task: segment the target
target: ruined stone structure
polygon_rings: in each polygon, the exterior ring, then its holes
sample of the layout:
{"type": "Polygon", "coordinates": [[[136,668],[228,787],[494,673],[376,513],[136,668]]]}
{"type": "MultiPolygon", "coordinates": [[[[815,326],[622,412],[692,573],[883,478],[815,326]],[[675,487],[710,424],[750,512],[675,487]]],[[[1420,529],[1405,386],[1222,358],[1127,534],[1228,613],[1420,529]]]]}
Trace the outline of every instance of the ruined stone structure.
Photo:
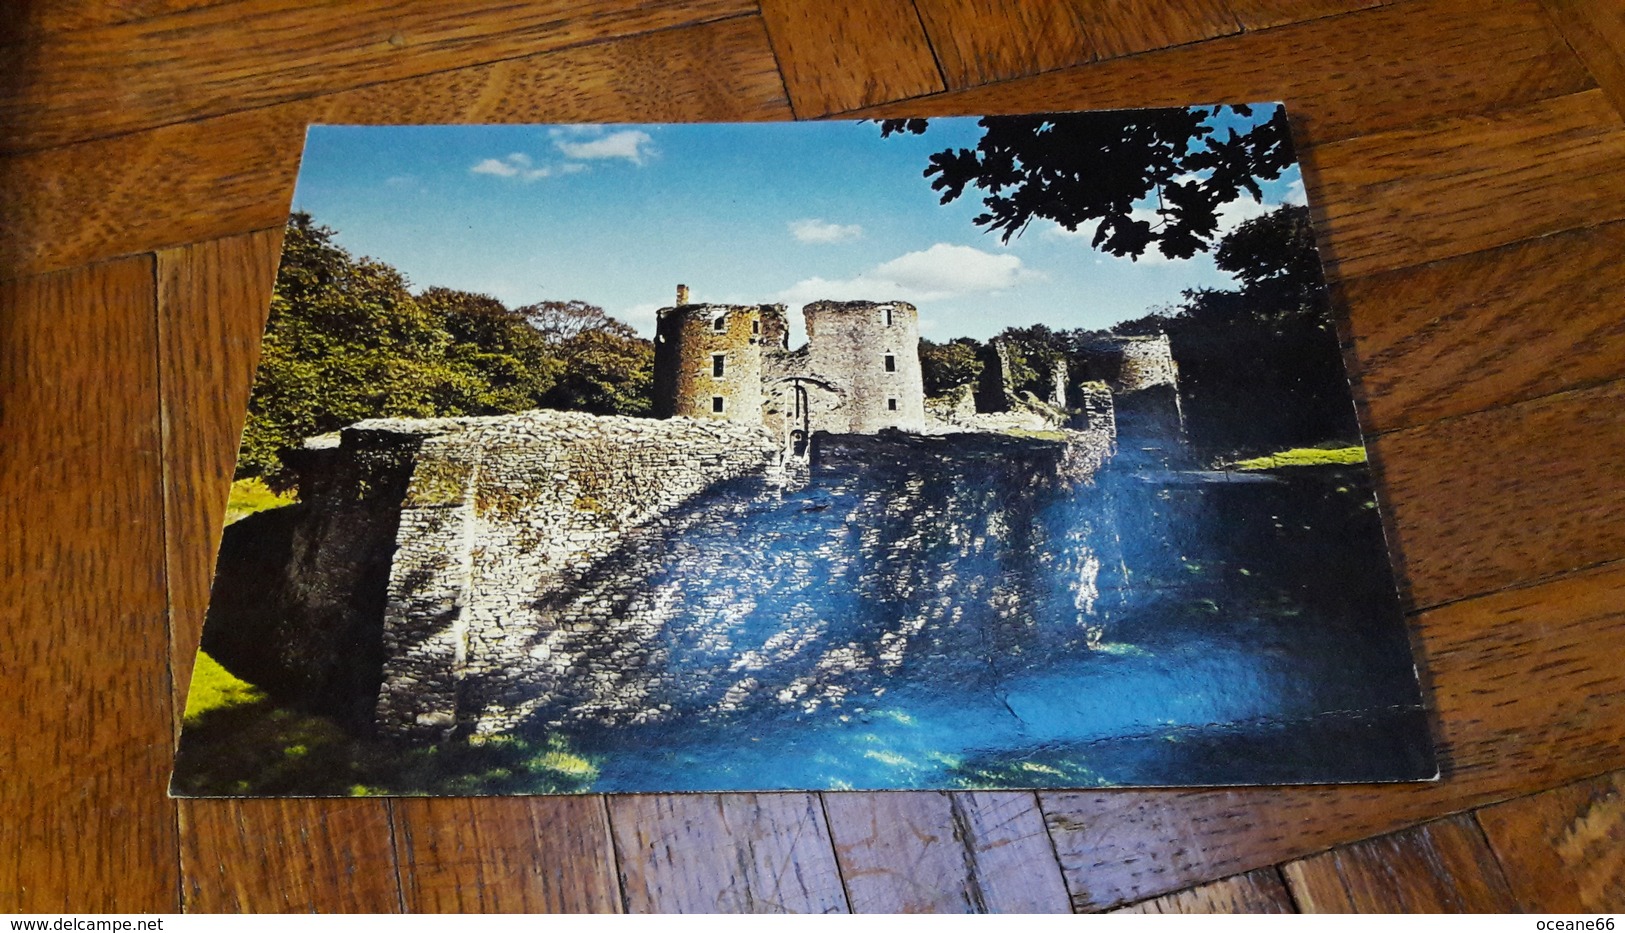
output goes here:
{"type": "MultiPolygon", "coordinates": [[[[1104,383],[1111,389],[1116,429],[1128,449],[1145,455],[1145,459],[1167,465],[1189,453],[1183,449],[1184,421],[1178,389],[1178,371],[1167,334],[1152,336],[1114,336],[1099,340],[1086,348],[1079,378],[1104,383]]],[[[1074,394],[1073,407],[1079,408],[1084,400],[1074,394]]]]}
{"type": "MultiPolygon", "coordinates": [[[[266,618],[293,622],[279,663],[301,678],[316,670],[369,715],[348,717],[391,736],[416,740],[508,732],[521,724],[636,723],[759,705],[807,708],[840,700],[853,676],[904,662],[956,664],[973,653],[948,647],[996,629],[1016,647],[1039,648],[1033,638],[1087,639],[1103,594],[1113,589],[1111,535],[1090,525],[1072,499],[1095,495],[1089,481],[1111,451],[1110,438],[1097,430],[1044,440],[985,433],[937,436],[896,432],[817,436],[809,484],[785,488],[776,473],[783,451],[765,427],[710,419],[637,419],[536,410],[507,417],[362,421],[305,453],[300,481],[313,498],[257,517],[259,547],[267,524],[289,524],[294,546],[276,562],[286,576],[254,578],[242,602],[264,604],[266,618]],[[839,632],[885,620],[877,639],[856,644],[839,632]],[[932,580],[956,578],[956,599],[944,600],[932,580]],[[1056,568],[1028,579],[1011,568],[1056,568]]],[[[230,645],[224,655],[235,666],[255,649],[230,645]]]]}
{"type": "Polygon", "coordinates": [[[811,430],[835,433],[872,434],[888,427],[917,432],[924,426],[924,389],[918,351],[919,342],[918,311],[907,302],[843,302],[821,301],[805,306],[811,374],[845,390],[849,399],[839,417],[827,417],[811,425],[811,430]]]}
{"type": "Polygon", "coordinates": [[[1161,386],[1176,386],[1177,370],[1168,336],[1164,333],[1151,336],[1115,336],[1098,340],[1085,348],[1086,363],[1078,376],[1083,379],[1106,382],[1116,393],[1133,393],[1161,386]]]}
{"type": "Polygon", "coordinates": [[[1086,430],[1102,430],[1115,439],[1117,435],[1115,402],[1113,394],[1109,386],[1101,382],[1082,382],[1073,388],[1072,393],[1076,400],[1069,426],[1086,430]]]}
{"type": "Polygon", "coordinates": [[[1069,368],[1065,357],[1056,360],[1050,376],[1050,388],[1046,402],[1055,407],[1064,408],[1068,406],[1069,368]]]}
{"type": "Polygon", "coordinates": [[[397,736],[439,738],[456,729],[501,732],[568,682],[582,688],[618,671],[626,656],[612,643],[588,659],[555,651],[556,645],[589,631],[613,632],[612,606],[577,597],[614,563],[614,555],[642,528],[659,534],[666,516],[698,495],[745,478],[770,487],[777,479],[783,450],[763,426],[683,418],[657,420],[538,410],[508,416],[364,421],[310,444],[295,460],[301,492],[300,503],[247,518],[227,536],[221,566],[235,567],[234,586],[216,589],[210,613],[231,622],[212,625],[205,647],[271,690],[308,707],[397,736]]]}
{"type": "Polygon", "coordinates": [[[782,439],[785,449],[802,456],[814,432],[867,434],[890,428],[917,432],[925,427],[924,395],[918,352],[918,310],[906,302],[817,302],[804,307],[809,342],[791,352],[784,305],[733,305],[690,303],[687,287],[679,286],[677,304],[658,312],[654,384],[656,417],[687,416],[765,425],[782,439]]]}
{"type": "Polygon", "coordinates": [[[222,549],[222,559],[275,566],[259,591],[215,594],[214,605],[240,621],[212,651],[254,664],[256,639],[279,647],[254,678],[388,735],[416,740],[509,731],[525,723],[634,723],[769,704],[839,703],[848,674],[896,666],[910,652],[944,664],[954,640],[996,632],[1016,652],[1098,635],[1097,609],[1128,576],[1117,535],[1105,527],[1092,476],[1117,451],[1124,424],[1178,429],[1176,374],[1166,337],[1105,340],[1072,383],[1064,361],[1042,379],[1043,399],[1012,390],[1007,346],[990,341],[982,382],[925,404],[916,308],[904,302],[818,302],[805,306],[808,343],[791,351],[785,306],[699,304],[679,285],[676,304],[659,312],[655,356],[655,420],[541,410],[492,417],[364,421],[311,443],[289,461],[300,475],[301,503],[251,520],[280,536],[281,563],[222,549]],[[877,619],[890,626],[877,644],[831,637],[843,626],[872,632],[877,619]],[[774,633],[761,644],[741,644],[745,631],[774,633]],[[954,580],[955,599],[942,599],[940,580],[954,580]]]}
{"type": "MultiPolygon", "coordinates": [[[[783,305],[682,304],[661,310],[657,322],[653,405],[656,417],[691,417],[761,424],[762,416],[764,353],[783,352],[788,332],[783,305]]],[[[680,288],[679,297],[687,298],[687,288],[680,288]]]]}
{"type": "MultiPolygon", "coordinates": [[[[380,726],[395,734],[446,734],[459,723],[477,722],[483,731],[504,731],[529,713],[526,697],[549,696],[557,679],[595,676],[555,657],[550,648],[569,631],[610,626],[609,606],[571,605],[570,595],[635,529],[660,518],[702,491],[737,477],[768,475],[779,463],[781,449],[761,426],[683,419],[606,418],[574,413],[534,411],[513,416],[463,421],[424,441],[417,450],[401,514],[383,621],[383,681],[376,708],[380,726]]],[[[595,661],[609,672],[622,660],[611,651],[595,661]]],[[[390,430],[394,425],[363,422],[356,430],[390,430]]]]}
{"type": "Polygon", "coordinates": [[[982,368],[974,390],[976,410],[985,413],[1003,412],[1010,409],[1013,395],[1012,377],[1008,349],[1000,338],[995,338],[982,345],[978,355],[982,368]]]}

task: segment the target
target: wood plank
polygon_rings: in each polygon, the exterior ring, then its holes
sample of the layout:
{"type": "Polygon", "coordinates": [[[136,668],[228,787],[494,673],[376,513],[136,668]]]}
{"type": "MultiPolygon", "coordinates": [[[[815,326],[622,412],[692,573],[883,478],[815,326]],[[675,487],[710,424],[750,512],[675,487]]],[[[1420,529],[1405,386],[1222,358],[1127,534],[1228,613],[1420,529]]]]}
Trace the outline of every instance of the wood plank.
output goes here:
{"type": "Polygon", "coordinates": [[[181,857],[185,911],[193,913],[264,912],[398,912],[401,908],[386,802],[379,800],[261,799],[257,800],[188,800],[181,806],[181,857]]]}
{"type": "Polygon", "coordinates": [[[1366,409],[1367,430],[1387,431],[1625,376],[1625,320],[1618,312],[1625,303],[1625,272],[1618,260],[1625,252],[1625,222],[1550,236],[1388,274],[1350,280],[1342,284],[1342,304],[1347,306],[1366,409]]]}
{"type": "Polygon", "coordinates": [[[1608,94],[1617,110],[1625,115],[1625,5],[1590,0],[1543,0],[1544,7],[1570,46],[1584,63],[1599,84],[1608,94]]]}
{"type": "Polygon", "coordinates": [[[837,3],[804,3],[793,0],[763,0],[761,9],[795,114],[801,118],[816,117],[943,90],[944,82],[917,11],[909,0],[855,0],[837,3]]]}
{"type": "Polygon", "coordinates": [[[167,15],[50,35],[0,52],[17,64],[9,94],[0,98],[0,151],[13,152],[44,148],[286,102],[299,98],[536,54],[575,45],[754,13],[754,5],[743,0],[657,0],[632,5],[616,0],[516,5],[502,0],[453,0],[432,4],[402,4],[395,0],[351,0],[340,17],[313,16],[303,0],[237,0],[167,15]]]}
{"type": "Polygon", "coordinates": [[[614,796],[608,800],[624,904],[627,912],[698,913],[836,913],[848,910],[826,822],[816,794],[653,795],[614,796]]]}
{"type": "Polygon", "coordinates": [[[423,798],[395,800],[395,814],[401,826],[397,848],[405,909],[411,912],[499,912],[554,913],[613,912],[621,908],[605,807],[602,797],[529,797],[496,799],[423,798]]]}
{"type": "Polygon", "coordinates": [[[0,279],[87,260],[281,226],[285,219],[307,123],[586,122],[612,120],[747,120],[790,116],[761,21],[745,19],[667,32],[296,101],[288,104],[0,161],[0,279]]]}
{"type": "Polygon", "coordinates": [[[0,285],[0,501],[5,503],[0,544],[0,656],[6,663],[0,682],[0,762],[0,904],[17,913],[177,911],[175,810],[164,794],[170,766],[171,685],[165,650],[162,503],[153,269],[149,256],[0,285]]]}
{"type": "Polygon", "coordinates": [[[1406,127],[1454,115],[1477,114],[1594,88],[1593,80],[1533,0],[1512,0],[1487,6],[1475,0],[1414,0],[1405,3],[1073,68],[991,86],[972,88],[869,109],[863,116],[919,116],[1188,105],[1208,101],[1285,101],[1300,142],[1320,144],[1406,127]]]}
{"type": "Polygon", "coordinates": [[[49,3],[20,3],[0,6],[0,46],[47,34],[156,17],[230,0],[55,0],[49,3]]]}
{"type": "MultiPolygon", "coordinates": [[[[206,610],[230,483],[280,250],[281,228],[165,251],[157,257],[158,320],[164,462],[165,544],[177,710],[182,709],[206,610]]],[[[387,801],[334,801],[294,800],[179,800],[184,907],[190,911],[395,911],[400,903],[387,801]],[[347,884],[333,885],[330,878],[347,877],[347,884]]]]}
{"type": "Polygon", "coordinates": [[[1414,607],[1422,608],[1539,579],[1625,556],[1625,431],[1625,382],[1616,381],[1379,436],[1370,446],[1386,486],[1385,497],[1397,536],[1394,544],[1414,607]]]}
{"type": "MultiPolygon", "coordinates": [[[[189,910],[395,910],[402,901],[394,864],[400,859],[405,902],[412,910],[447,910],[459,904],[509,910],[603,910],[617,906],[601,806],[590,801],[395,802],[398,847],[391,842],[389,805],[384,801],[180,801],[187,832],[182,853],[189,910]],[[316,851],[281,848],[265,861],[244,857],[255,845],[289,836],[288,827],[318,826],[306,834],[316,851]],[[337,867],[354,876],[358,865],[367,866],[364,883],[336,886],[321,883],[337,867]]],[[[190,668],[205,611],[225,502],[280,246],[280,229],[164,252],[159,263],[164,378],[169,546],[177,667],[190,668]]]]}
{"type": "Polygon", "coordinates": [[[1625,123],[1602,92],[1596,89],[1476,116],[1460,117],[1318,147],[1304,159],[1306,177],[1311,178],[1323,259],[1334,276],[1351,277],[1457,256],[1534,237],[1625,217],[1625,123]]]}
{"type": "Polygon", "coordinates": [[[1237,32],[1242,28],[1222,0],[1078,0],[1078,9],[1083,19],[1083,27],[1099,57],[1105,59],[1195,42],[1237,32]]]}
{"type": "Polygon", "coordinates": [[[183,710],[206,612],[227,500],[281,248],[281,228],[161,252],[157,259],[159,346],[164,462],[165,547],[176,711],[183,710]]]}
{"type": "Polygon", "coordinates": [[[1380,6],[1388,0],[1229,0],[1229,8],[1244,28],[1250,30],[1263,29],[1380,6]]]}
{"type": "Polygon", "coordinates": [[[824,799],[832,837],[852,910],[858,913],[970,912],[1069,912],[1070,902],[1043,820],[1032,793],[964,792],[897,792],[893,793],[828,793],[824,799]]]}
{"type": "Polygon", "coordinates": [[[1479,810],[1476,814],[1521,909],[1527,912],[1569,913],[1618,911],[1625,902],[1625,772],[1615,772],[1479,810]]]}
{"type": "Polygon", "coordinates": [[[1281,870],[1299,906],[1307,913],[1372,913],[1511,912],[1517,907],[1492,853],[1470,815],[1460,815],[1285,864],[1281,870]]]}
{"type": "Polygon", "coordinates": [[[1094,48],[1084,30],[1082,14],[1074,4],[1060,0],[1035,3],[1004,0],[977,2],[973,0],[916,0],[916,7],[949,89],[970,87],[1089,62],[1095,58],[1094,48]]]}
{"type": "Polygon", "coordinates": [[[1266,868],[1197,886],[1119,909],[1115,913],[1151,914],[1266,913],[1295,913],[1296,909],[1278,871],[1273,868],[1266,868]]]}
{"type": "Polygon", "coordinates": [[[1625,563],[1616,563],[1552,581],[1439,607],[1417,617],[1421,656],[1437,721],[1437,743],[1447,761],[1442,781],[1409,785],[1145,791],[1045,792],[1039,795],[1077,909],[1109,908],[1316,852],[1479,805],[1550,787],[1625,764],[1625,676],[1616,659],[1625,655],[1625,563]]]}

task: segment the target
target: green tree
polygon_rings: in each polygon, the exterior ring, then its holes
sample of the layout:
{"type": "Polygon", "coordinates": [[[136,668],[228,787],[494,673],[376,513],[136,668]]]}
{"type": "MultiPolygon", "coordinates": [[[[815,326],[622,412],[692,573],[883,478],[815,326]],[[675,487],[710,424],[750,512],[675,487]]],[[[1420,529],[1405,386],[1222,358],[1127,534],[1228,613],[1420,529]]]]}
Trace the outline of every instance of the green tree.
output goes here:
{"type": "Polygon", "coordinates": [[[239,477],[280,473],[282,452],[307,438],[371,416],[423,417],[438,413],[436,399],[457,376],[444,367],[444,352],[451,339],[415,301],[404,276],[386,264],[354,257],[333,242],[333,230],[315,224],[308,214],[294,214],[289,223],[239,460],[239,477]]]}
{"type": "Polygon", "coordinates": [[[373,417],[423,417],[508,413],[542,406],[610,414],[647,414],[652,373],[652,345],[598,308],[580,301],[548,302],[512,311],[492,296],[436,287],[413,296],[408,279],[388,264],[353,256],[335,242],[335,232],[300,212],[290,218],[238,464],[237,477],[265,476],[275,487],[287,481],[282,455],[308,438],[373,417]]]}
{"type": "Polygon", "coordinates": [[[1308,207],[1299,205],[1285,205],[1264,215],[1245,221],[1223,239],[1215,253],[1215,263],[1219,269],[1232,273],[1243,284],[1243,290],[1257,298],[1270,293],[1269,303],[1288,313],[1314,313],[1320,309],[1323,284],[1320,260],[1314,239],[1308,207]]]}
{"type": "Polygon", "coordinates": [[[921,338],[919,352],[925,395],[932,397],[940,396],[952,389],[965,384],[974,385],[981,375],[983,364],[979,357],[982,344],[971,338],[962,337],[940,344],[921,338]]]}
{"type": "MultiPolygon", "coordinates": [[[[945,204],[962,196],[971,185],[983,192],[984,212],[973,219],[1008,242],[1036,219],[1051,220],[1069,231],[1098,220],[1092,245],[1115,255],[1139,258],[1153,244],[1168,258],[1187,258],[1210,247],[1218,233],[1218,209],[1245,194],[1261,201],[1260,180],[1275,179],[1296,160],[1283,107],[1239,133],[1233,126],[1221,137],[1217,123],[1222,118],[1253,119],[1251,108],[1239,106],[982,117],[983,136],[975,149],[946,149],[931,155],[925,173],[945,204]],[[1134,216],[1135,204],[1155,197],[1156,222],[1134,216]]],[[[926,132],[928,120],[881,120],[881,134],[926,132]]]]}
{"type": "Polygon", "coordinates": [[[532,327],[542,335],[547,342],[555,344],[564,343],[583,333],[594,330],[612,329],[619,322],[608,316],[603,309],[583,301],[572,300],[568,301],[545,301],[519,308],[516,313],[524,317],[532,327]]]}
{"type": "Polygon", "coordinates": [[[559,343],[557,348],[563,361],[563,373],[545,400],[550,406],[606,415],[646,416],[652,411],[653,343],[638,337],[633,328],[606,316],[599,326],[582,330],[559,343]]]}
{"type": "Polygon", "coordinates": [[[444,413],[483,414],[517,411],[541,406],[565,367],[548,338],[533,326],[523,311],[511,310],[494,297],[433,286],[417,297],[421,306],[434,315],[452,340],[446,350],[447,363],[459,377],[439,403],[444,413]]]}

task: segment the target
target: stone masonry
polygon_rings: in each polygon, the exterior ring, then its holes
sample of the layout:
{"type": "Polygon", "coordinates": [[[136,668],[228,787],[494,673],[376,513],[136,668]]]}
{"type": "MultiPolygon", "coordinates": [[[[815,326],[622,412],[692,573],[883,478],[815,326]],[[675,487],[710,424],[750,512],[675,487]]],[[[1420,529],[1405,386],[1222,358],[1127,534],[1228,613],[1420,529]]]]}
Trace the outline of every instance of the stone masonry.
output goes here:
{"type": "MultiPolygon", "coordinates": [[[[655,420],[538,410],[510,416],[445,420],[417,448],[402,507],[383,617],[383,680],[375,709],[380,730],[399,736],[442,737],[473,721],[486,731],[503,731],[528,713],[521,701],[503,692],[522,671],[526,696],[548,695],[550,679],[587,675],[554,662],[549,645],[571,629],[605,624],[588,612],[558,616],[559,596],[612,552],[630,530],[651,522],[707,488],[740,477],[770,475],[780,466],[781,448],[761,426],[682,418],[655,420]]],[[[400,422],[362,422],[345,433],[359,441],[372,432],[399,431],[400,422]]]]}
{"type": "Polygon", "coordinates": [[[813,432],[870,434],[885,429],[921,431],[926,424],[919,346],[918,311],[909,302],[818,301],[803,308],[809,342],[791,351],[785,306],[693,303],[686,287],[679,286],[677,304],[658,311],[655,351],[654,412],[657,417],[682,416],[763,424],[780,437],[784,449],[803,455],[813,432]]]}
{"type": "Polygon", "coordinates": [[[804,709],[839,700],[863,671],[975,657],[958,643],[993,624],[1018,648],[1041,649],[1032,638],[1091,639],[1100,622],[1098,601],[1111,589],[1112,535],[1067,503],[1094,495],[1091,477],[1113,450],[1110,434],[1099,426],[1032,439],[995,433],[816,435],[810,482],[787,484],[778,440],[763,427],[685,418],[655,420],[535,410],[506,417],[363,421],[313,445],[300,459],[302,485],[324,508],[282,510],[301,538],[326,534],[316,562],[282,585],[274,616],[303,619],[308,650],[284,660],[301,672],[311,656],[373,683],[370,722],[384,735],[419,741],[508,732],[524,724],[645,723],[758,706],[804,709]],[[321,607],[298,594],[343,593],[378,576],[378,600],[352,603],[339,641],[321,607]],[[352,539],[331,522],[335,509],[378,532],[352,539]],[[838,635],[850,627],[871,628],[876,613],[884,617],[883,636],[874,642],[838,635]],[[946,601],[932,581],[954,578],[958,597],[946,601]]]}

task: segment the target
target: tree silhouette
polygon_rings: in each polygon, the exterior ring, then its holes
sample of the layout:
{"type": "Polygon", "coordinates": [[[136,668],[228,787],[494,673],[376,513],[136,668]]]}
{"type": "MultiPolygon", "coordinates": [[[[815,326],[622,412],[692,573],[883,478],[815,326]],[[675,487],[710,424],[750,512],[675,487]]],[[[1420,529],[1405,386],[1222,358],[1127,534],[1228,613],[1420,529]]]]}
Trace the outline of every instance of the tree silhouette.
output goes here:
{"type": "MultiPolygon", "coordinates": [[[[1098,219],[1092,245],[1115,255],[1139,258],[1154,242],[1164,257],[1184,259],[1209,248],[1218,233],[1218,209],[1245,193],[1262,200],[1258,180],[1274,180],[1295,161],[1284,108],[1276,106],[1272,114],[1239,133],[1233,125],[1221,136],[1215,121],[1227,114],[1249,121],[1255,115],[1252,107],[1232,106],[983,117],[979,122],[984,134],[976,149],[945,149],[931,155],[925,173],[945,204],[960,198],[971,185],[984,192],[985,211],[974,222],[1000,234],[1006,243],[1036,219],[1051,220],[1070,232],[1098,219]],[[1157,205],[1153,217],[1136,216],[1135,204],[1153,196],[1157,205]]],[[[926,132],[927,119],[881,120],[881,134],[926,132]]]]}
{"type": "Polygon", "coordinates": [[[1215,252],[1216,268],[1231,273],[1250,290],[1279,284],[1304,295],[1319,291],[1322,285],[1320,261],[1313,236],[1308,208],[1300,205],[1286,205],[1264,215],[1242,222],[1222,240],[1215,252]]]}

